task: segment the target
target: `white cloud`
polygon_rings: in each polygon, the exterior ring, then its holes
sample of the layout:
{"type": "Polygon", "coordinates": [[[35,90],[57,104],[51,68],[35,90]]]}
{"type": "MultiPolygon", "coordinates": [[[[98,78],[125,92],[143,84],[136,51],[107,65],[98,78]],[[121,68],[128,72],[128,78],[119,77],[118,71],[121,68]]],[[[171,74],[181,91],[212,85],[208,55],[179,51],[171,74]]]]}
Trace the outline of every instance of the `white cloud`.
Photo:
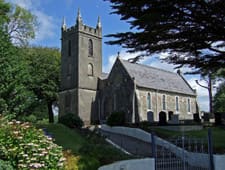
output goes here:
{"type": "Polygon", "coordinates": [[[35,0],[7,0],[8,2],[19,5],[19,6],[29,10],[30,10],[34,9],[32,8],[35,7],[39,6],[39,2],[35,0]]]}
{"type": "Polygon", "coordinates": [[[37,16],[38,22],[39,25],[37,30],[36,31],[36,37],[34,41],[40,41],[46,39],[51,38],[55,36],[56,29],[58,29],[57,25],[56,25],[54,20],[52,16],[49,16],[44,13],[43,13],[40,11],[36,10],[35,12],[34,10],[34,14],[37,16]]]}

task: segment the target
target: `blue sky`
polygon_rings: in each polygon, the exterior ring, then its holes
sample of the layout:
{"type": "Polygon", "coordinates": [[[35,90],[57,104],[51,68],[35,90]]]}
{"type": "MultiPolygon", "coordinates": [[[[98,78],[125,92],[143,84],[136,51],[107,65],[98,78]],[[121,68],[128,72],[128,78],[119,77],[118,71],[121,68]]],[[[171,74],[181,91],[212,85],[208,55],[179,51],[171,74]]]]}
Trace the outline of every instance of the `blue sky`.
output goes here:
{"type": "MultiPolygon", "coordinates": [[[[83,23],[89,26],[95,27],[97,23],[98,16],[100,16],[102,26],[103,36],[105,35],[113,33],[121,32],[129,30],[129,25],[125,21],[121,21],[119,16],[114,14],[110,14],[111,10],[109,3],[102,0],[6,0],[6,1],[17,4],[29,10],[36,15],[38,20],[39,26],[36,32],[36,38],[30,42],[31,44],[36,45],[54,47],[60,48],[61,29],[62,21],[63,17],[65,17],[67,27],[71,27],[75,24],[78,8],[80,9],[83,21],[83,23]]],[[[109,38],[103,37],[103,46],[102,50],[103,56],[103,72],[109,72],[112,65],[117,55],[117,52],[120,52],[120,56],[125,59],[135,56],[137,54],[129,54],[125,52],[125,49],[123,49],[119,46],[111,46],[104,43],[109,40],[109,38]]],[[[208,111],[208,95],[206,90],[198,86],[195,82],[195,80],[200,78],[197,76],[185,76],[189,83],[193,88],[197,90],[198,98],[199,105],[201,110],[208,111]]],[[[163,68],[168,70],[173,71],[174,66],[169,64],[163,63],[156,59],[152,59],[149,57],[142,61],[143,64],[145,64],[160,68],[163,68]]],[[[201,81],[202,85],[206,82],[201,81]]],[[[163,54],[160,56],[164,56],[167,54],[163,54]]],[[[186,68],[182,70],[185,72],[186,68]]]]}

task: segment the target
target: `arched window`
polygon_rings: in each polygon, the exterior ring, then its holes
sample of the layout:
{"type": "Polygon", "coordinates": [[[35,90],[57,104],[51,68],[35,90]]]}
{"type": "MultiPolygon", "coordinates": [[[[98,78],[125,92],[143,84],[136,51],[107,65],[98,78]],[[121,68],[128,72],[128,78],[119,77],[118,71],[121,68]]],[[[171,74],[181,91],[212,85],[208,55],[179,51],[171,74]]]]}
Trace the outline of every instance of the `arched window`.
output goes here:
{"type": "Polygon", "coordinates": [[[166,96],[164,94],[162,97],[162,109],[165,110],[166,110],[166,96]]]}
{"type": "Polygon", "coordinates": [[[191,112],[191,105],[190,98],[188,98],[187,101],[187,111],[190,112],[191,112]]]}
{"type": "Polygon", "coordinates": [[[88,65],[88,76],[93,76],[93,66],[90,62],[88,65]]]}
{"type": "Polygon", "coordinates": [[[151,94],[149,92],[147,95],[147,109],[150,110],[151,108],[151,94]]]}
{"type": "Polygon", "coordinates": [[[176,111],[179,111],[179,99],[176,95],[175,100],[175,105],[176,111]]]}
{"type": "Polygon", "coordinates": [[[91,57],[93,56],[93,42],[90,38],[89,40],[88,47],[88,56],[91,57]]]}

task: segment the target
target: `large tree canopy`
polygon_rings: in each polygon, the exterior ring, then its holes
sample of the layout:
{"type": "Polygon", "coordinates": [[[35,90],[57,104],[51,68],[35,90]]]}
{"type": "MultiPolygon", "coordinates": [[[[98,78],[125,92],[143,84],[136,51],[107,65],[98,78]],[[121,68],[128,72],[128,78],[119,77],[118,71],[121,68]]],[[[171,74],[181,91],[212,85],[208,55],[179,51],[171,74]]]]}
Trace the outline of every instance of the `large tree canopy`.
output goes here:
{"type": "Polygon", "coordinates": [[[40,105],[44,103],[48,106],[49,114],[49,120],[53,122],[52,103],[57,100],[57,95],[59,83],[60,53],[58,49],[52,48],[22,46],[22,47],[15,46],[16,41],[21,45],[28,42],[29,38],[33,38],[34,28],[34,16],[28,11],[18,6],[14,6],[2,0],[0,0],[0,114],[12,114],[18,117],[25,115],[32,114],[35,108],[40,107],[40,105]]]}
{"type": "Polygon", "coordinates": [[[14,114],[17,116],[21,115],[21,114],[25,113],[32,108],[33,101],[35,100],[35,97],[32,91],[28,89],[30,76],[28,72],[27,67],[24,61],[18,53],[18,49],[13,46],[9,40],[9,36],[0,30],[0,114],[14,114]]]}
{"type": "Polygon", "coordinates": [[[109,44],[120,44],[130,52],[142,52],[142,55],[147,56],[155,53],[166,52],[170,54],[166,61],[176,64],[180,66],[186,65],[193,68],[197,71],[203,69],[215,71],[225,63],[225,5],[224,0],[137,0],[105,0],[112,3],[113,13],[120,15],[122,20],[126,20],[131,26],[132,31],[107,35],[110,37],[114,37],[116,39],[106,42],[109,44]]]}
{"type": "Polygon", "coordinates": [[[29,80],[29,74],[26,65],[24,61],[19,54],[17,48],[13,46],[5,29],[5,25],[9,19],[8,15],[10,8],[10,4],[6,3],[2,0],[0,0],[0,114],[14,114],[18,116],[29,110],[32,106],[33,101],[35,97],[32,91],[27,88],[29,80]]]}
{"type": "Polygon", "coordinates": [[[59,50],[55,48],[39,47],[30,47],[28,48],[24,48],[22,49],[22,53],[25,58],[27,65],[28,63],[28,68],[30,76],[31,76],[29,90],[34,91],[32,92],[36,95],[39,102],[38,104],[45,104],[48,108],[49,121],[53,123],[53,116],[52,107],[53,103],[57,101],[59,86],[59,82],[60,60],[60,52],[59,50]]]}

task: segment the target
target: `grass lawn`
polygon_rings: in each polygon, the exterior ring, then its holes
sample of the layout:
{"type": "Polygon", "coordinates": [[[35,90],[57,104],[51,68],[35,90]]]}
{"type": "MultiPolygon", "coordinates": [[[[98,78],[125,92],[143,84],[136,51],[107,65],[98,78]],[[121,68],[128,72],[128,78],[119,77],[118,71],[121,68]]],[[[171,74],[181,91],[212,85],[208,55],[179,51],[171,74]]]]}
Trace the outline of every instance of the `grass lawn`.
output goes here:
{"type": "Polygon", "coordinates": [[[116,149],[104,141],[104,139],[97,135],[93,132],[82,131],[73,129],[70,129],[65,126],[61,124],[48,124],[44,125],[38,125],[39,128],[45,128],[50,135],[54,138],[54,142],[59,145],[63,147],[64,151],[64,155],[67,159],[66,164],[66,170],[95,170],[99,167],[103,165],[111,163],[120,160],[131,159],[131,157],[127,155],[116,149]]]}
{"type": "MultiPolygon", "coordinates": [[[[221,153],[225,154],[225,129],[218,127],[211,127],[212,133],[212,138],[214,150],[215,153],[221,153]]],[[[156,127],[152,128],[151,127],[147,130],[150,131],[154,131],[156,134],[157,135],[165,139],[175,138],[182,135],[182,132],[179,132],[162,129],[156,127]]],[[[195,138],[203,138],[207,139],[208,133],[208,128],[204,128],[204,129],[196,131],[190,131],[184,132],[184,135],[187,136],[195,138]]]]}

